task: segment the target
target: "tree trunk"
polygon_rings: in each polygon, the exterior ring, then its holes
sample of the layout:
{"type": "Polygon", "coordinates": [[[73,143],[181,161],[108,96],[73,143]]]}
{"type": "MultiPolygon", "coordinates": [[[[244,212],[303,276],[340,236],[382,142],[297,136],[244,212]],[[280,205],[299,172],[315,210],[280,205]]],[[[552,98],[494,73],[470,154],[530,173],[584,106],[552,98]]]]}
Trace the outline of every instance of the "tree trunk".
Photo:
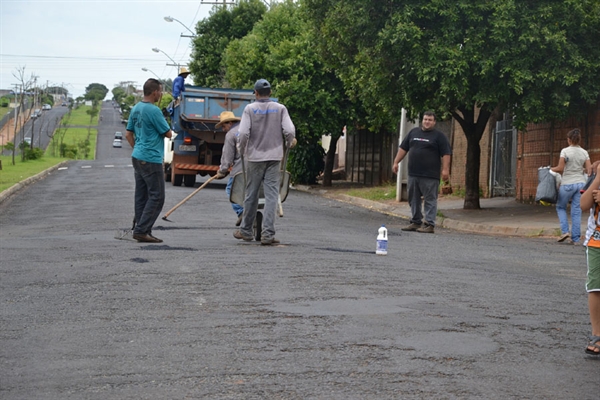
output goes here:
{"type": "Polygon", "coordinates": [[[475,120],[475,106],[469,109],[465,108],[458,108],[462,115],[452,111],[452,115],[461,126],[467,140],[467,153],[465,179],[465,196],[463,209],[480,209],[479,178],[481,157],[480,142],[484,131],[492,112],[486,110],[484,105],[479,110],[479,114],[477,120],[475,120]]]}
{"type": "Polygon", "coordinates": [[[323,187],[332,187],[332,173],[334,165],[335,157],[336,150],[339,137],[339,135],[331,135],[331,138],[329,148],[326,154],[323,177],[323,187]]]}
{"type": "Polygon", "coordinates": [[[465,132],[467,139],[467,153],[465,179],[465,190],[464,209],[480,209],[479,183],[480,163],[480,148],[479,139],[473,135],[469,135],[465,132]]]}

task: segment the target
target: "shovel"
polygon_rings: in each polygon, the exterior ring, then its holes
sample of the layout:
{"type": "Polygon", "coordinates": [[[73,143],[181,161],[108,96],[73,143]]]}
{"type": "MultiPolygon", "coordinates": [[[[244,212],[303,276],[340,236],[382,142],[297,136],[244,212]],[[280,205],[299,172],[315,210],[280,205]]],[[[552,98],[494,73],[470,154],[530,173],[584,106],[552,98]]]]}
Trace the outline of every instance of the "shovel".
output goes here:
{"type": "Polygon", "coordinates": [[[216,179],[217,175],[215,175],[211,177],[203,184],[197,189],[181,201],[164,215],[162,219],[169,222],[173,222],[168,219],[168,216],[172,213],[196,194],[206,186],[213,180],[216,179]]]}

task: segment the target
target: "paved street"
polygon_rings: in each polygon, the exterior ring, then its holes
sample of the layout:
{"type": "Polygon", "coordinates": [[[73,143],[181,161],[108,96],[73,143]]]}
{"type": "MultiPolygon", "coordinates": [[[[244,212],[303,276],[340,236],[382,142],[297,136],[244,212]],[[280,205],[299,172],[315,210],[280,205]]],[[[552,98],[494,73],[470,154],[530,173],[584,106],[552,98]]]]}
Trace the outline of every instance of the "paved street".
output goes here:
{"type": "MultiPolygon", "coordinates": [[[[585,255],[582,247],[556,246],[551,239],[481,236],[440,229],[433,235],[400,232],[407,221],[304,192],[292,191],[284,205],[285,216],[276,220],[277,237],[283,244],[271,248],[233,239],[235,216],[224,194],[225,181],[212,183],[169,217],[173,222],[158,221],[153,233],[166,242],[156,245],[113,239],[117,230],[130,227],[133,214],[133,177],[129,146],[111,148],[114,131],[125,129],[116,119],[110,124],[106,108],[98,140],[98,160],[73,162],[0,205],[0,399],[508,399],[598,399],[600,361],[585,357],[583,350],[589,329],[585,288],[585,255]],[[389,229],[389,255],[374,255],[377,230],[383,222],[389,229]]],[[[191,188],[168,186],[164,213],[191,192],[191,188]]]]}

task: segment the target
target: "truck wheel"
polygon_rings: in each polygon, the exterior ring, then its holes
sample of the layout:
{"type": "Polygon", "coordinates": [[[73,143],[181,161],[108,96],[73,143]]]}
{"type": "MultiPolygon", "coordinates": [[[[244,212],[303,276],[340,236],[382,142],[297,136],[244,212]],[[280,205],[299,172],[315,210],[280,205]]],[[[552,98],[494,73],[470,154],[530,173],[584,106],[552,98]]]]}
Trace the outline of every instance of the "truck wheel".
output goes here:
{"type": "Polygon", "coordinates": [[[181,174],[175,174],[172,178],[172,182],[173,186],[181,186],[183,181],[183,175],[181,174]]]}
{"type": "Polygon", "coordinates": [[[194,175],[185,175],[183,176],[184,184],[187,187],[194,187],[194,186],[196,182],[196,176],[194,175]]]}
{"type": "Polygon", "coordinates": [[[261,240],[262,228],[262,222],[263,216],[261,212],[257,210],[257,212],[253,228],[254,237],[256,241],[260,241],[261,240]]]}

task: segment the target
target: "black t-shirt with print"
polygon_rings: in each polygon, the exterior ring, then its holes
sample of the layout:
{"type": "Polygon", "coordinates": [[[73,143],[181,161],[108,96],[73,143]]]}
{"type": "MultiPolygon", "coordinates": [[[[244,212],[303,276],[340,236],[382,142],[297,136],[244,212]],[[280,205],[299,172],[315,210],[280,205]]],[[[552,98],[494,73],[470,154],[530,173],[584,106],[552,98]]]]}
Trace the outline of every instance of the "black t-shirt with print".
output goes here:
{"type": "Polygon", "coordinates": [[[419,127],[412,129],[400,144],[400,148],[408,152],[408,173],[410,176],[440,179],[441,165],[441,158],[445,155],[451,155],[452,151],[447,138],[442,132],[435,129],[428,131],[424,131],[419,127]]]}

